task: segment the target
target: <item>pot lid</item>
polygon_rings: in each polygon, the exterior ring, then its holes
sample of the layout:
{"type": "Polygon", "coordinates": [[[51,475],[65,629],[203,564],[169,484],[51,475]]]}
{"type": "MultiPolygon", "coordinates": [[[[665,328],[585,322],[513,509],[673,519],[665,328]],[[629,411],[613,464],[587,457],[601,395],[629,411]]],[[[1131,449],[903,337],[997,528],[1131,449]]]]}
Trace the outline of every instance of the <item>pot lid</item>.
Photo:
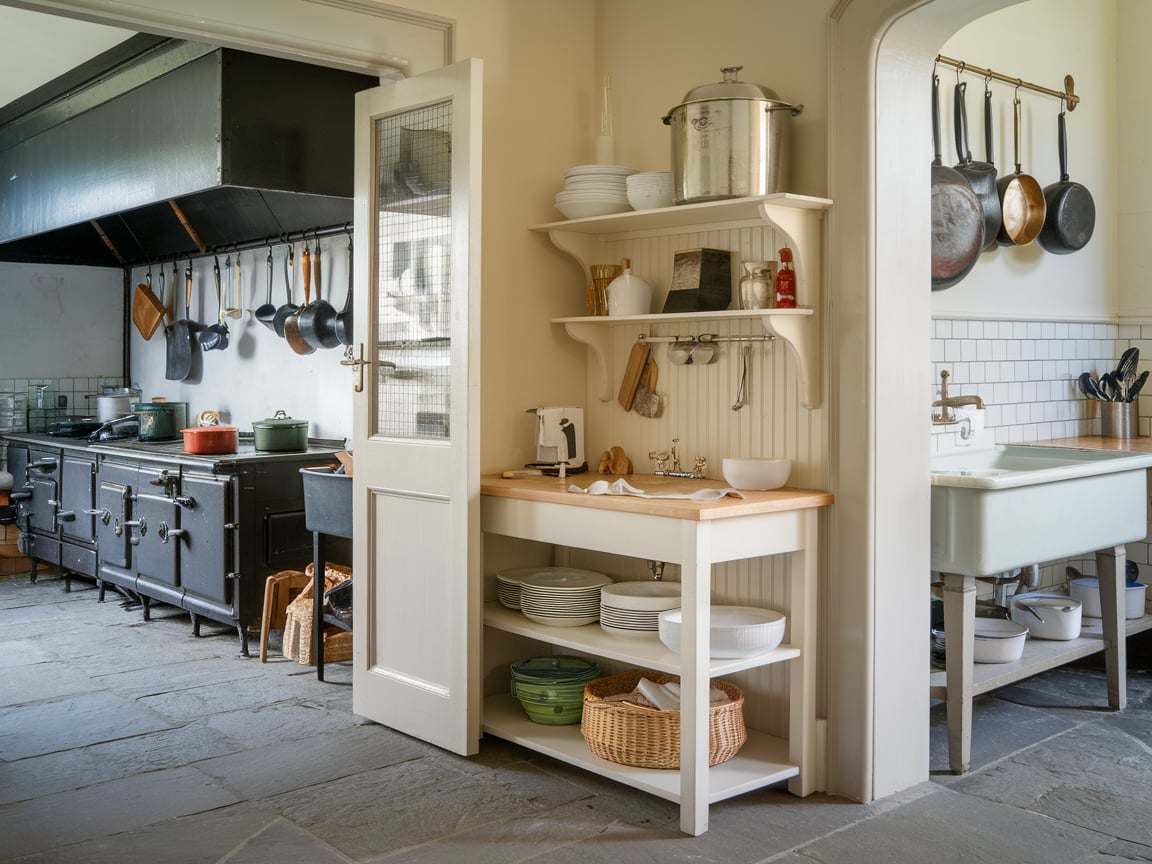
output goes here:
{"type": "Polygon", "coordinates": [[[683,99],[684,103],[704,101],[716,99],[751,99],[760,100],[764,99],[783,103],[773,90],[756,84],[739,81],[737,77],[742,65],[722,67],[723,81],[704,85],[691,89],[683,99]]]}
{"type": "Polygon", "coordinates": [[[261,421],[253,421],[253,429],[291,428],[297,428],[307,426],[308,420],[297,420],[290,417],[282,410],[278,410],[274,416],[261,421]]]}

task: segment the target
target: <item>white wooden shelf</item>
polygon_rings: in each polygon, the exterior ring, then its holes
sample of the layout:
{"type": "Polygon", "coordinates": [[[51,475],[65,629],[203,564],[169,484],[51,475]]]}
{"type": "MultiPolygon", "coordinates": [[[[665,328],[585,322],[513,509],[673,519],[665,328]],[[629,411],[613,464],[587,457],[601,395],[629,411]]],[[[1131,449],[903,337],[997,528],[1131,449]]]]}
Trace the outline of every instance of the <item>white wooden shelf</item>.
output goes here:
{"type": "MultiPolygon", "coordinates": [[[[502,606],[496,602],[487,602],[484,608],[484,622],[487,627],[524,636],[566,648],[616,660],[648,669],[679,675],[681,670],[681,656],[666,649],[655,632],[649,636],[627,637],[607,633],[596,623],[575,627],[559,627],[540,624],[532,621],[519,612],[502,606]]],[[[747,669],[783,662],[800,656],[800,650],[789,645],[781,645],[777,649],[746,658],[711,658],[708,673],[713,678],[747,669]]]]}
{"type": "MultiPolygon", "coordinates": [[[[677,803],[681,802],[681,776],[678,770],[636,768],[604,760],[591,752],[583,738],[578,724],[553,726],[535,723],[529,720],[519,702],[506,693],[484,699],[483,726],[485,732],[611,779],[677,803]]],[[[747,741],[733,759],[707,769],[707,801],[713,803],[798,776],[800,767],[788,761],[789,745],[787,740],[748,729],[747,741]]]]}
{"type": "MultiPolygon", "coordinates": [[[[600,244],[624,240],[642,242],[649,238],[689,232],[770,227],[784,235],[786,244],[794,250],[797,279],[811,297],[822,297],[824,214],[834,203],[827,199],[782,193],[772,195],[733,199],[535,225],[531,230],[547,233],[554,246],[575,258],[585,272],[601,257],[600,244]]],[[[635,316],[560,318],[553,321],[564,325],[570,337],[588,346],[596,359],[600,377],[595,391],[602,402],[611,400],[613,371],[610,333],[606,325],[737,319],[759,319],[765,331],[784,340],[794,354],[800,380],[799,390],[801,406],[815,408],[820,406],[820,339],[819,322],[814,307],[789,310],[738,310],[704,313],[635,316]]]]}
{"type": "Polygon", "coordinates": [[[595,391],[602,402],[613,399],[613,364],[611,326],[679,322],[700,322],[730,320],[759,320],[767,333],[783,339],[792,352],[797,364],[801,402],[804,407],[818,407],[820,401],[818,368],[819,356],[819,335],[816,330],[814,310],[810,306],[791,309],[746,310],[618,316],[584,316],[553,319],[552,323],[562,324],[572,339],[586,345],[596,360],[600,378],[595,391]]]}
{"type": "MultiPolygon", "coordinates": [[[[995,664],[973,663],[973,695],[980,695],[1078,659],[1104,650],[1102,620],[1097,618],[1084,618],[1080,637],[1072,640],[1057,640],[1027,639],[1020,660],[1010,663],[995,664]]],[[[1125,631],[1128,636],[1152,629],[1152,615],[1145,615],[1141,618],[1125,620],[1125,631]]],[[[933,698],[942,698],[946,690],[946,671],[934,669],[929,677],[933,698]]]]}

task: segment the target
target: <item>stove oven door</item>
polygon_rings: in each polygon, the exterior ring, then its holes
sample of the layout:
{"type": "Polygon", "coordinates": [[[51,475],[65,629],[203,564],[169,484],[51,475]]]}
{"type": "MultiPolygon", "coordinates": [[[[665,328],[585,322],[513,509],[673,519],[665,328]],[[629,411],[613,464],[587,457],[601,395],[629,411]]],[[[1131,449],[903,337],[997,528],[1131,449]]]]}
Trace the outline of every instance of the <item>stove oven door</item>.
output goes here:
{"type": "Polygon", "coordinates": [[[95,541],[95,520],[91,512],[94,508],[95,498],[95,463],[89,459],[83,459],[65,455],[63,461],[61,499],[61,509],[57,516],[65,539],[90,544],[95,541]]]}
{"type": "Polygon", "coordinates": [[[96,508],[99,512],[96,518],[96,530],[99,556],[101,563],[126,570],[131,568],[131,547],[128,540],[134,535],[130,526],[124,526],[134,518],[131,497],[137,475],[136,468],[105,462],[100,469],[96,508]]]}
{"type": "Polygon", "coordinates": [[[182,494],[179,499],[182,553],[179,564],[181,584],[189,598],[194,596],[207,601],[221,613],[233,606],[233,560],[232,539],[235,535],[231,502],[232,478],[184,474],[182,480],[182,494]]]}
{"type": "Polygon", "coordinates": [[[179,584],[178,562],[180,555],[179,533],[173,534],[168,532],[179,528],[178,506],[173,499],[177,487],[164,482],[169,473],[141,467],[135,497],[134,555],[138,589],[166,602],[179,603],[179,592],[175,591],[179,584]],[[148,585],[159,586],[159,592],[148,592],[148,585]]]}

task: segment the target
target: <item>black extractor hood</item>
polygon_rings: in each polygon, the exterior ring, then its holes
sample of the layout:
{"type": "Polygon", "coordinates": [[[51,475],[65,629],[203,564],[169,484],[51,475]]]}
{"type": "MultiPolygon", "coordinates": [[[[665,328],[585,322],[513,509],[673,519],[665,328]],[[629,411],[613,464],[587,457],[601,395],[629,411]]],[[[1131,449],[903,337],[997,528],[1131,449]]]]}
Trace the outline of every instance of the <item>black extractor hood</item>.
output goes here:
{"type": "Polygon", "coordinates": [[[353,207],[354,93],[380,83],[372,76],[178,40],[139,35],[0,110],[0,261],[124,267],[243,244],[351,223],[353,207]]]}

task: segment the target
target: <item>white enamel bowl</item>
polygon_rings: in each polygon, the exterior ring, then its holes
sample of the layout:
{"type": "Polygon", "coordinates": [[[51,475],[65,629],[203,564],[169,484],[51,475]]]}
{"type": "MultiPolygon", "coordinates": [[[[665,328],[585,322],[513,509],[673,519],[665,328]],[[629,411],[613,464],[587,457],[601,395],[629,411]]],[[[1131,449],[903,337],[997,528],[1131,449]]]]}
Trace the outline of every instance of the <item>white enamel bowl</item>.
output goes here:
{"type": "MultiPolygon", "coordinates": [[[[1102,611],[1098,579],[1094,577],[1083,577],[1070,580],[1069,591],[1072,598],[1079,600],[1083,605],[1083,616],[1099,618],[1102,611]]],[[[1143,618],[1145,612],[1146,594],[1147,586],[1142,583],[1129,583],[1125,589],[1125,619],[1143,618]]]]}
{"type": "MultiPolygon", "coordinates": [[[[782,643],[787,618],[781,613],[767,609],[737,606],[712,606],[711,611],[710,644],[710,656],[714,658],[740,658],[753,656],[775,649],[782,643]]],[[[680,653],[681,641],[682,609],[672,609],[660,613],[658,625],[660,640],[671,652],[680,653]]]]}
{"type": "Polygon", "coordinates": [[[759,491],[775,489],[785,485],[789,478],[791,467],[791,460],[787,459],[740,457],[725,457],[722,462],[722,474],[729,485],[738,490],[759,491]]]}
{"type": "Polygon", "coordinates": [[[1020,659],[1030,628],[1013,621],[996,618],[975,618],[973,657],[975,663],[1004,663],[1013,662],[1020,659]]]}

